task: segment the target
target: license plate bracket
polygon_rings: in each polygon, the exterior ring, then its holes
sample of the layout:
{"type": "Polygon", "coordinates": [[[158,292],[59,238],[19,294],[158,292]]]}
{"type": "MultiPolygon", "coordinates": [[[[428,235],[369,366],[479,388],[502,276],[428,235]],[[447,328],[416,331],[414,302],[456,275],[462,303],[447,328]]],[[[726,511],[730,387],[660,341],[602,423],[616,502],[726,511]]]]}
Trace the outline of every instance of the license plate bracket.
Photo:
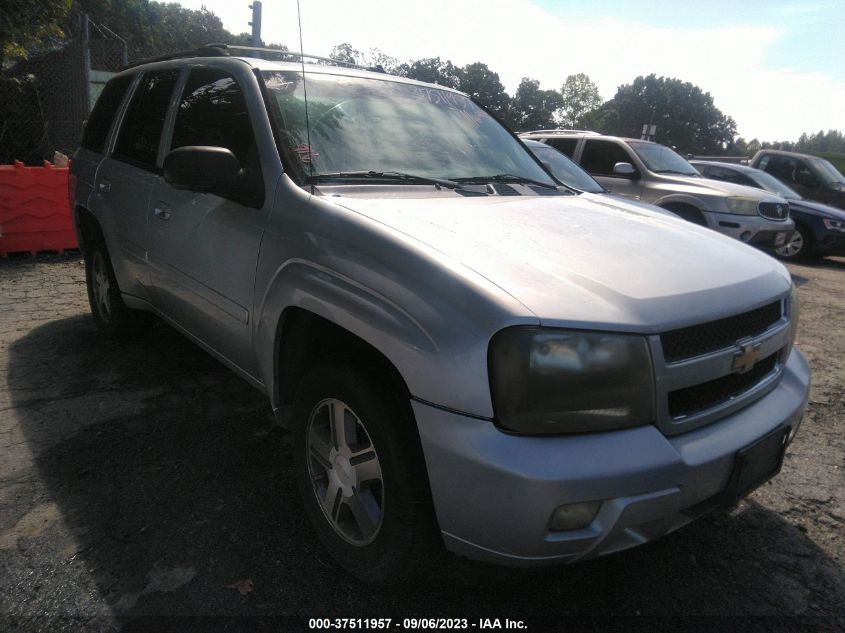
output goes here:
{"type": "Polygon", "coordinates": [[[790,430],[789,426],[777,430],[741,449],[737,452],[731,478],[723,496],[727,505],[734,506],[744,497],[779,473],[782,466],[790,430]]]}

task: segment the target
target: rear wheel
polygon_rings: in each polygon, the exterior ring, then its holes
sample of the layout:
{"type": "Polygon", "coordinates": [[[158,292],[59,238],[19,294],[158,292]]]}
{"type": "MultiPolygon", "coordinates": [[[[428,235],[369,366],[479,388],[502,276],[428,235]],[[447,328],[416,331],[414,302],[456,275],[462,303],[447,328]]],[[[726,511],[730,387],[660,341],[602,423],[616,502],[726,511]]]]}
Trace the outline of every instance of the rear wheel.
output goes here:
{"type": "Polygon", "coordinates": [[[297,483],[307,514],[325,547],[340,565],[362,580],[378,583],[414,575],[438,552],[440,542],[432,507],[425,468],[410,406],[390,391],[368,370],[345,361],[336,361],[316,367],[308,373],[298,388],[293,411],[292,446],[297,483]]]}
{"type": "Polygon", "coordinates": [[[117,340],[127,340],[141,337],[148,331],[152,323],[153,317],[152,313],[130,309],[123,302],[107,249],[101,238],[92,242],[85,250],[86,282],[91,312],[98,329],[106,338],[117,340]]]}
{"type": "Polygon", "coordinates": [[[809,257],[812,251],[812,233],[805,225],[796,224],[794,232],[788,238],[784,245],[775,249],[775,255],[779,258],[788,261],[793,261],[809,257]]]}

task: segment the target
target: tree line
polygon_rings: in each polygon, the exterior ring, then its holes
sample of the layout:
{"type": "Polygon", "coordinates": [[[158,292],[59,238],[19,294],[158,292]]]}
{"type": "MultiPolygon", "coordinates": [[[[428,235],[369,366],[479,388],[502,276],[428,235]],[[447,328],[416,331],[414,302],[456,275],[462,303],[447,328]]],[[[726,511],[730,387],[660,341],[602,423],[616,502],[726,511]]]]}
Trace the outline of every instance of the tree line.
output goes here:
{"type": "MultiPolygon", "coordinates": [[[[694,85],[677,78],[652,75],[636,77],[631,83],[619,86],[613,98],[603,102],[596,86],[585,73],[570,74],[557,89],[542,88],[538,80],[525,76],[511,95],[505,89],[498,74],[481,61],[461,66],[437,57],[402,62],[376,48],[363,52],[344,42],[332,48],[331,57],[345,62],[381,67],[388,73],[458,89],[471,96],[516,132],[554,128],[587,129],[606,134],[640,137],[644,125],[657,127],[654,140],[685,152],[701,155],[751,154],[757,149],[773,147],[800,151],[845,152],[843,133],[836,130],[803,135],[795,142],[764,142],[738,137],[735,120],[717,109],[711,95],[694,85]]],[[[5,0],[0,27],[0,70],[19,59],[58,46],[73,30],[73,18],[81,12],[126,39],[131,60],[196,47],[212,42],[249,46],[250,34],[227,31],[218,16],[204,7],[196,11],[177,4],[142,0],[5,0]]],[[[269,46],[287,51],[281,43],[269,46]]]]}

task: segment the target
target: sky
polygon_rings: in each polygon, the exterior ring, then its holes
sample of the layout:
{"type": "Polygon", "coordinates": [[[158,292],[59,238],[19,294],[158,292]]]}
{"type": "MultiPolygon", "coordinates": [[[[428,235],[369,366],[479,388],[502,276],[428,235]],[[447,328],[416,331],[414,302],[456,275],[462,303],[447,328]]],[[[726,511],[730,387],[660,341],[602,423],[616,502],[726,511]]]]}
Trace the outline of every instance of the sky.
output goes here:
{"type": "MultiPolygon", "coordinates": [[[[345,42],[362,51],[375,47],[402,61],[438,56],[459,65],[482,61],[497,73],[511,96],[524,76],[539,80],[542,88],[559,89],[568,75],[584,72],[596,83],[603,99],[613,98],[618,86],[650,72],[691,82],[713,96],[716,107],[736,120],[739,134],[747,140],[796,140],[804,132],[845,128],[845,0],[709,0],[705,2],[641,0],[391,0],[300,0],[303,50],[308,53],[327,56],[334,45],[345,42]]],[[[299,50],[296,0],[264,0],[262,39],[299,50]]],[[[235,33],[249,31],[250,0],[179,0],[181,5],[196,9],[203,5],[219,16],[227,29],[235,33]]]]}

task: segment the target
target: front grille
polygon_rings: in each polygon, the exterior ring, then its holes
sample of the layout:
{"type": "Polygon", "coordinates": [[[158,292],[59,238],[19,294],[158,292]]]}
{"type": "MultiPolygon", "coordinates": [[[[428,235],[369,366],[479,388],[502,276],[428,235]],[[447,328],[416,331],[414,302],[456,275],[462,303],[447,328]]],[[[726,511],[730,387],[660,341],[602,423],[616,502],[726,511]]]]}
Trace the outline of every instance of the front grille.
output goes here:
{"type": "Polygon", "coordinates": [[[732,346],[739,340],[760,335],[777,322],[782,316],[781,301],[777,301],[760,308],[741,314],[698,325],[672,330],[661,335],[661,344],[666,362],[675,362],[732,346]]]}
{"type": "Polygon", "coordinates": [[[675,419],[697,413],[716,406],[744,393],[756,385],[776,368],[778,351],[765,359],[761,360],[749,371],[742,374],[734,373],[700,384],[670,392],[668,396],[668,408],[670,416],[675,419]]]}
{"type": "Polygon", "coordinates": [[[789,216],[789,205],[784,203],[768,202],[760,202],[758,205],[758,211],[759,215],[765,218],[779,221],[782,220],[786,220],[789,216]]]}

